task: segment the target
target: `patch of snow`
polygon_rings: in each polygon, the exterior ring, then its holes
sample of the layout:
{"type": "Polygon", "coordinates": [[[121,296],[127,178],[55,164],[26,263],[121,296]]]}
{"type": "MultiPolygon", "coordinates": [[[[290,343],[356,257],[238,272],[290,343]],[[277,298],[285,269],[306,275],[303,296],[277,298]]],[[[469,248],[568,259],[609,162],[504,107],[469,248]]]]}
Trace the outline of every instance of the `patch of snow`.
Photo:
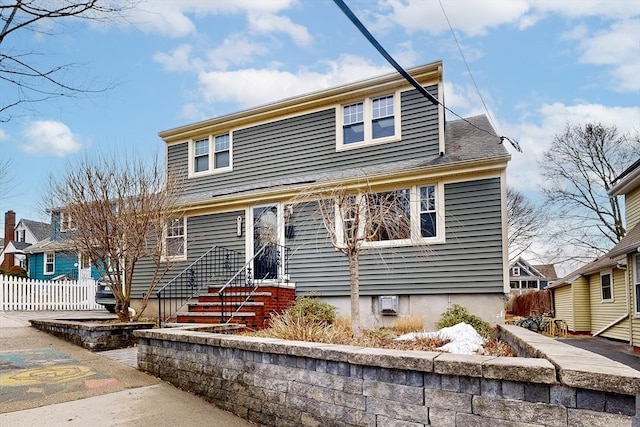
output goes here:
{"type": "Polygon", "coordinates": [[[410,340],[420,338],[437,338],[445,340],[450,340],[450,342],[438,348],[437,350],[457,354],[474,354],[481,349],[485,341],[471,325],[462,322],[451,327],[444,328],[434,332],[422,332],[405,334],[395,339],[400,340],[410,340]]]}

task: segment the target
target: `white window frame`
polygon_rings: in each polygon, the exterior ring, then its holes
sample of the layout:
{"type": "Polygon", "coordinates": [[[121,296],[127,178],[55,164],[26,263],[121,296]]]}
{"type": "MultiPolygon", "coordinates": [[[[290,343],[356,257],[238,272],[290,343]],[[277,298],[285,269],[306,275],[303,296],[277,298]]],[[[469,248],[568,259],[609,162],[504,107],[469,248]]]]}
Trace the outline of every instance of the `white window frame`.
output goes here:
{"type": "Polygon", "coordinates": [[[373,145],[393,142],[401,140],[401,93],[399,89],[394,92],[384,93],[362,99],[355,99],[349,102],[336,106],[336,151],[350,150],[373,145]],[[390,136],[373,139],[372,134],[373,120],[373,101],[377,99],[386,97],[393,96],[394,121],[394,134],[390,136]],[[344,116],[343,114],[344,108],[359,103],[363,103],[363,113],[364,135],[363,141],[344,144],[344,134],[343,130],[344,124],[344,116]]]}
{"type": "Polygon", "coordinates": [[[62,210],[59,214],[60,230],[61,232],[65,232],[72,231],[77,229],[74,224],[72,215],[69,214],[63,211],[62,210]]]}
{"type": "MultiPolygon", "coordinates": [[[[398,247],[405,246],[414,246],[424,244],[438,244],[445,243],[444,204],[444,187],[443,183],[425,183],[411,186],[401,186],[397,188],[376,190],[376,192],[382,193],[399,190],[409,189],[410,197],[411,235],[410,239],[399,239],[375,241],[362,241],[362,247],[373,248],[398,247]],[[420,187],[435,186],[435,200],[437,220],[436,229],[436,236],[432,237],[422,237],[420,215],[420,187]]],[[[344,228],[341,221],[336,221],[336,238],[337,242],[344,242],[344,228]]],[[[342,218],[342,215],[336,203],[335,210],[336,218],[342,218]]],[[[364,233],[364,222],[362,222],[359,233],[364,233]]]]}
{"type": "Polygon", "coordinates": [[[516,277],[518,277],[522,274],[521,273],[520,267],[512,267],[511,272],[511,276],[516,277]]]}
{"type": "Polygon", "coordinates": [[[178,219],[182,220],[182,228],[183,232],[182,236],[183,242],[183,247],[182,254],[178,255],[168,255],[167,251],[170,245],[167,243],[168,239],[180,237],[181,236],[169,236],[168,234],[169,224],[166,225],[163,231],[163,261],[183,261],[187,259],[187,217],[183,216],[181,217],[173,218],[168,221],[173,221],[174,219],[178,219]]]}
{"type": "Polygon", "coordinates": [[[614,281],[612,269],[607,271],[604,271],[600,272],[600,292],[601,302],[614,302],[614,281]],[[603,276],[605,276],[608,275],[610,279],[610,285],[609,283],[611,297],[608,299],[604,299],[603,296],[603,285],[602,280],[603,276]]]}
{"type": "Polygon", "coordinates": [[[217,174],[232,171],[233,169],[233,133],[230,131],[225,133],[213,134],[206,136],[191,139],[188,143],[188,177],[191,178],[217,174]],[[215,147],[216,138],[227,135],[228,136],[229,144],[228,150],[229,154],[229,166],[215,168],[215,155],[216,154],[215,147]],[[195,163],[196,152],[195,149],[196,143],[204,140],[208,141],[208,167],[206,170],[195,172],[196,161],[195,163]]]}
{"type": "Polygon", "coordinates": [[[634,255],[634,261],[633,266],[634,264],[633,284],[634,282],[633,292],[635,304],[635,317],[638,318],[640,317],[640,255],[634,255]]]}
{"type": "Polygon", "coordinates": [[[55,272],[55,252],[44,252],[43,265],[43,275],[53,275],[55,272]],[[48,260],[49,256],[51,256],[51,261],[48,260]],[[49,265],[52,268],[48,269],[49,265]]]}

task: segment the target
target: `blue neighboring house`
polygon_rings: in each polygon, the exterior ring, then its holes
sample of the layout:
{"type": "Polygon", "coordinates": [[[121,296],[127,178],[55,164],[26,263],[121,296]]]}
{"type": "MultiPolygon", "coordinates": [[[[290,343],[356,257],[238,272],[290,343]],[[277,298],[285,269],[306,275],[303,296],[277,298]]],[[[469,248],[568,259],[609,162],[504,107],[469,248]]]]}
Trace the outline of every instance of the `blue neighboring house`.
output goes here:
{"type": "Polygon", "coordinates": [[[100,275],[97,269],[91,265],[89,258],[73,249],[69,242],[67,233],[75,229],[72,219],[63,212],[54,210],[51,214],[51,232],[49,237],[32,245],[25,249],[24,253],[28,255],[28,273],[30,278],[42,280],[59,280],[67,278],[75,280],[83,278],[92,278],[97,279],[100,275]]]}

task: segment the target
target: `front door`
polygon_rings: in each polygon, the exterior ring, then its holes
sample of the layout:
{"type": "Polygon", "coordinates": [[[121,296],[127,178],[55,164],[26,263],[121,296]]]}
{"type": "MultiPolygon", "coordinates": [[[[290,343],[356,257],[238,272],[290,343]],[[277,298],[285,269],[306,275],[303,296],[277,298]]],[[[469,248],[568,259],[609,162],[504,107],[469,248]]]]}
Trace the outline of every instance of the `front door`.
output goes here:
{"type": "Polygon", "coordinates": [[[79,261],[78,280],[84,280],[91,279],[91,265],[90,260],[88,255],[84,254],[79,254],[79,261]]]}
{"type": "Polygon", "coordinates": [[[282,258],[281,253],[284,241],[281,206],[277,204],[250,207],[250,217],[248,223],[251,224],[251,229],[247,234],[247,252],[253,260],[252,264],[254,280],[277,280],[282,274],[281,268],[282,264],[282,258]]]}

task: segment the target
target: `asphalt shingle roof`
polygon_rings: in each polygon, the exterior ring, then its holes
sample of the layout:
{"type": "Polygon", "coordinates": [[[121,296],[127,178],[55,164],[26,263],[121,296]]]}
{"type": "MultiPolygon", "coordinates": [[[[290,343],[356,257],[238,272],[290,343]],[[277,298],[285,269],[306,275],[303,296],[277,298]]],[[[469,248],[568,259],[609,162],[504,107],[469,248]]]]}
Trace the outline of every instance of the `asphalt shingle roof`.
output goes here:
{"type": "Polygon", "coordinates": [[[23,224],[31,231],[38,241],[40,241],[50,237],[50,232],[51,228],[50,224],[26,219],[22,219],[23,224]]]}
{"type": "Polygon", "coordinates": [[[469,161],[496,158],[510,158],[509,154],[485,115],[480,115],[453,121],[447,123],[445,131],[445,155],[434,155],[408,160],[391,162],[364,167],[318,173],[311,175],[298,176],[260,181],[233,187],[227,187],[196,193],[190,193],[179,198],[179,202],[186,203],[194,203],[231,195],[251,194],[262,190],[301,185],[320,185],[343,180],[354,179],[359,177],[365,179],[372,176],[396,173],[469,161]]]}

